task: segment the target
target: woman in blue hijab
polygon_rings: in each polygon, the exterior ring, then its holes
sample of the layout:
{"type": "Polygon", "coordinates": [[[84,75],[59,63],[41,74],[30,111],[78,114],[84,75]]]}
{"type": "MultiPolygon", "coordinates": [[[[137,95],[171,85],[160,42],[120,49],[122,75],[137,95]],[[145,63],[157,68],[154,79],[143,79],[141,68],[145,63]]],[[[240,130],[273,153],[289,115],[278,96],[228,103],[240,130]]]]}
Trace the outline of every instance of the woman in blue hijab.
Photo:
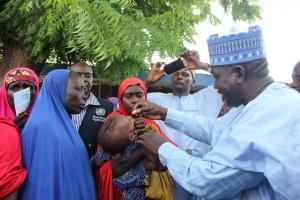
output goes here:
{"type": "Polygon", "coordinates": [[[23,188],[20,199],[27,200],[96,200],[96,196],[95,187],[87,152],[83,143],[71,120],[70,114],[74,114],[78,113],[84,108],[87,97],[84,92],[84,84],[82,80],[73,73],[68,70],[56,70],[49,73],[44,82],[39,96],[21,136],[22,140],[24,164],[28,171],[28,176],[23,188]]]}

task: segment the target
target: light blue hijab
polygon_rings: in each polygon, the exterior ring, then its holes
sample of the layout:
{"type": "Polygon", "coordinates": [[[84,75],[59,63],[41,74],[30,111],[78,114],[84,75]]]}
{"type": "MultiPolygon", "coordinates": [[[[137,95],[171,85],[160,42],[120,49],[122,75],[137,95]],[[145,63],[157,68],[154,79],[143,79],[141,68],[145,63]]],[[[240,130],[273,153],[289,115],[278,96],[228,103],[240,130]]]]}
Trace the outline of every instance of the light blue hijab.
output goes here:
{"type": "Polygon", "coordinates": [[[28,171],[28,176],[23,188],[20,199],[27,200],[96,200],[96,193],[91,168],[89,164],[88,155],[84,145],[80,137],[71,120],[70,116],[65,107],[65,99],[70,70],[54,70],[48,74],[44,82],[39,96],[35,104],[31,114],[21,135],[22,140],[24,165],[28,171]]]}

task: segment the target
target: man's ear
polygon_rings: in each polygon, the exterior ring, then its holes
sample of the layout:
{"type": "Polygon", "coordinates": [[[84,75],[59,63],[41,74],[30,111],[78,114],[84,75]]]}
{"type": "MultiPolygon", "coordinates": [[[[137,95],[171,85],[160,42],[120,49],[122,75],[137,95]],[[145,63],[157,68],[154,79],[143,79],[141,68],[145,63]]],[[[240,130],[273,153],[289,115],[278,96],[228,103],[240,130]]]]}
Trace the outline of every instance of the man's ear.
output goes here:
{"type": "Polygon", "coordinates": [[[191,87],[189,93],[191,94],[195,92],[194,89],[196,85],[196,82],[194,78],[193,77],[191,87]]]}
{"type": "Polygon", "coordinates": [[[239,84],[243,83],[245,81],[246,73],[246,72],[243,66],[239,65],[236,65],[232,67],[232,72],[237,74],[237,77],[236,82],[239,84]]]}

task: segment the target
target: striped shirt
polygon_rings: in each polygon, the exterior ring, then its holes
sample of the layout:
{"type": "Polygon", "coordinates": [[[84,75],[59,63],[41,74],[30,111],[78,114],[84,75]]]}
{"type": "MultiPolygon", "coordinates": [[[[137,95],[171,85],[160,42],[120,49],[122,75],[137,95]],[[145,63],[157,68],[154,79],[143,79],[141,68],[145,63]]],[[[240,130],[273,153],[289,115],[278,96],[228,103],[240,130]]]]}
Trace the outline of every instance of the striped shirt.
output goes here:
{"type": "Polygon", "coordinates": [[[90,93],[90,95],[86,103],[86,105],[84,109],[78,114],[72,114],[72,119],[73,123],[75,126],[78,132],[80,127],[80,126],[84,117],[85,116],[88,105],[100,105],[99,101],[98,100],[93,93],[90,93]]]}

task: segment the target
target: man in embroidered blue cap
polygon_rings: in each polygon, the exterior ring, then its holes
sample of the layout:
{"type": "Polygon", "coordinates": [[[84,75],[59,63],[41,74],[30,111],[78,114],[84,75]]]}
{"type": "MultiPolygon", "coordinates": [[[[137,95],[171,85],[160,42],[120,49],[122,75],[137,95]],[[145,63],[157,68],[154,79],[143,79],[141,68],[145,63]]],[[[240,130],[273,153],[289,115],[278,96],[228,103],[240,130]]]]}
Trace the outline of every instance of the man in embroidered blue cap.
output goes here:
{"type": "Polygon", "coordinates": [[[260,59],[266,58],[266,54],[264,48],[263,39],[261,29],[259,26],[250,27],[248,31],[229,35],[221,36],[217,34],[211,35],[207,40],[209,52],[211,66],[220,66],[229,65],[248,62],[260,59]]]}
{"type": "Polygon", "coordinates": [[[300,168],[294,166],[299,166],[300,162],[300,120],[299,111],[300,96],[296,91],[291,89],[284,84],[274,82],[268,74],[268,64],[266,59],[260,27],[251,27],[248,31],[221,37],[214,35],[209,38],[208,42],[211,64],[211,71],[215,78],[214,86],[222,96],[228,106],[234,106],[232,110],[220,118],[214,119],[202,116],[197,116],[166,108],[147,102],[136,103],[133,114],[150,118],[163,120],[170,126],[193,138],[211,145],[213,149],[202,158],[194,157],[175,147],[157,134],[153,133],[144,133],[137,142],[143,145],[152,152],[158,154],[162,164],[166,166],[174,179],[187,190],[206,199],[223,199],[227,198],[242,199],[291,199],[300,199],[300,189],[299,185],[300,175],[300,168]]]}
{"type": "Polygon", "coordinates": [[[272,78],[268,76],[269,70],[263,43],[262,33],[260,27],[256,26],[254,27],[250,27],[248,32],[243,32],[219,37],[217,34],[210,36],[207,41],[208,45],[210,60],[211,72],[214,76],[216,80],[214,86],[222,96],[228,106],[238,106],[241,104],[247,103],[254,94],[251,93],[258,93],[273,82],[272,78]],[[247,89],[239,86],[244,85],[238,83],[243,83],[246,82],[247,89]],[[220,80],[220,74],[224,79],[226,80],[220,80]]]}

